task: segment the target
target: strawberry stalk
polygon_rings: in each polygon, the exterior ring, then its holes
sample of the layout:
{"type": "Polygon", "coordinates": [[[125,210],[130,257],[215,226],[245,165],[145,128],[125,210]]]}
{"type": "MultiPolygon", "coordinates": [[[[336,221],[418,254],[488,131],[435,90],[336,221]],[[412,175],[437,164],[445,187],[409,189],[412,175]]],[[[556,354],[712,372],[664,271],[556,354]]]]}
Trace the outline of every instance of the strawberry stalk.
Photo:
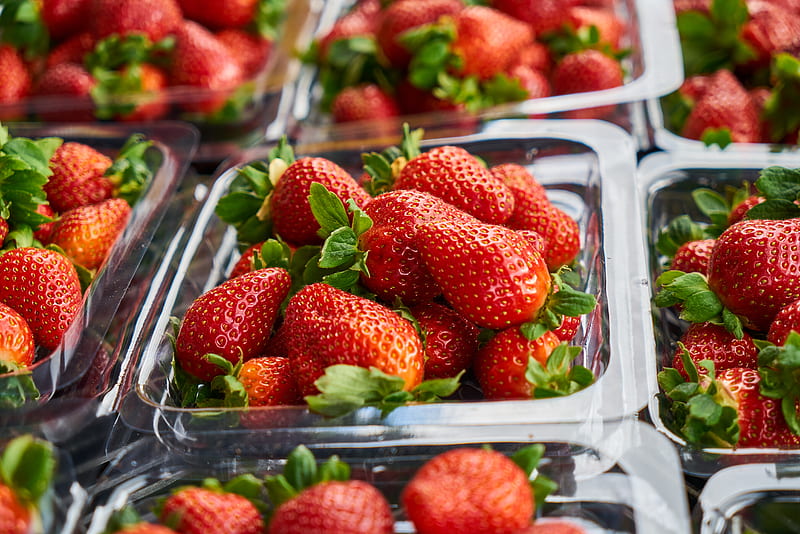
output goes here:
{"type": "Polygon", "coordinates": [[[800,398],[800,334],[792,330],[788,336],[783,346],[768,345],[761,349],[758,356],[759,372],[761,376],[760,391],[764,396],[776,399],[780,399],[783,416],[792,432],[800,436],[800,420],[798,420],[797,403],[800,398]]]}

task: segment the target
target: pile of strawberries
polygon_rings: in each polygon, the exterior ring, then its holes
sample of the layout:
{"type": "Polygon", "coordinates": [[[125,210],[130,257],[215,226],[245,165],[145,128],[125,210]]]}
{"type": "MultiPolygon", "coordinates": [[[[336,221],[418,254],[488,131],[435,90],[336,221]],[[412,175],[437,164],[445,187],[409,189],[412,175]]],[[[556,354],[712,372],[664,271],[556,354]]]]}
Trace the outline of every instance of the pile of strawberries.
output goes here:
{"type": "MultiPolygon", "coordinates": [[[[291,148],[283,140],[266,160],[243,167],[215,209],[221,219],[235,226],[244,252],[226,281],[195,299],[175,329],[174,388],[182,406],[256,406],[307,403],[313,411],[335,417],[364,405],[379,407],[384,413],[409,402],[433,402],[451,396],[467,376],[478,382],[486,399],[531,399],[571,394],[593,382],[592,372],[571,362],[582,349],[568,345],[580,327],[581,317],[596,308],[595,297],[575,289],[581,282],[568,266],[574,263],[581,247],[578,223],[547,198],[547,193],[525,167],[511,162],[489,166],[459,146],[441,146],[422,152],[418,146],[423,132],[406,129],[401,146],[363,155],[366,171],[359,182],[337,164],[320,156],[295,159],[291,148]]],[[[257,414],[247,413],[243,423],[257,423],[257,414]]]]}
{"type": "MultiPolygon", "coordinates": [[[[624,73],[619,61],[628,53],[624,50],[625,24],[614,12],[613,3],[576,0],[548,0],[531,5],[515,0],[493,0],[477,6],[463,0],[401,0],[385,4],[377,0],[358,0],[350,11],[340,17],[306,54],[306,61],[318,67],[322,111],[330,112],[336,122],[355,121],[437,111],[464,110],[472,112],[499,104],[558,95],[609,89],[623,84],[624,73]]],[[[606,118],[614,109],[607,106],[588,110],[576,110],[567,114],[571,118],[606,118]]]]}
{"type": "Polygon", "coordinates": [[[265,70],[285,7],[283,0],[250,0],[221,3],[212,1],[178,0],[11,0],[4,2],[0,18],[0,73],[4,80],[0,90],[0,120],[32,118],[47,121],[82,121],[97,120],[143,121],[163,119],[175,111],[189,117],[235,119],[252,99],[255,89],[252,80],[265,70]]]}
{"type": "Polygon", "coordinates": [[[685,81],[679,90],[663,99],[665,123],[670,130],[684,137],[723,147],[732,142],[796,144],[800,119],[800,76],[800,18],[800,6],[796,2],[780,0],[674,0],[685,65],[685,81]]]}
{"type": "MultiPolygon", "coordinates": [[[[136,513],[116,514],[105,530],[110,534],[198,534],[209,531],[210,526],[225,525],[225,534],[325,534],[345,532],[356,534],[391,534],[395,532],[395,520],[391,503],[377,486],[364,480],[351,478],[351,466],[334,456],[319,464],[309,449],[300,445],[289,455],[282,473],[261,478],[249,473],[222,484],[214,479],[206,479],[202,485],[183,486],[165,497],[155,513],[158,523],[145,522],[136,513]]],[[[519,449],[510,457],[492,449],[463,447],[451,449],[428,459],[403,486],[399,504],[418,534],[585,534],[586,530],[578,523],[565,518],[535,518],[546,497],[555,487],[555,483],[540,473],[530,478],[544,452],[543,445],[533,445],[519,449]]]]}
{"type": "MultiPolygon", "coordinates": [[[[3,170],[0,182],[0,334],[0,370],[5,373],[23,370],[34,362],[37,356],[46,357],[65,342],[64,335],[80,311],[84,292],[128,223],[133,205],[155,172],[145,162],[144,154],[152,144],[139,135],[131,136],[113,160],[89,145],[53,137],[34,139],[11,136],[6,128],[0,126],[0,166],[3,170]]],[[[14,405],[24,401],[25,393],[36,393],[31,384],[25,386],[28,391],[2,396],[2,402],[14,405]]]]}
{"type": "Polygon", "coordinates": [[[700,447],[744,448],[749,447],[800,448],[800,426],[798,401],[800,390],[797,380],[800,344],[800,208],[797,204],[800,170],[772,166],[762,171],[754,187],[748,184],[725,195],[706,188],[697,189],[693,195],[702,213],[709,217],[703,221],[693,221],[686,215],[676,218],[662,231],[657,247],[669,261],[670,268],[656,281],[661,288],[654,301],[659,307],[673,307],[684,329],[675,349],[672,367],[661,372],[658,378],[671,414],[668,424],[691,444],[700,447]]]}

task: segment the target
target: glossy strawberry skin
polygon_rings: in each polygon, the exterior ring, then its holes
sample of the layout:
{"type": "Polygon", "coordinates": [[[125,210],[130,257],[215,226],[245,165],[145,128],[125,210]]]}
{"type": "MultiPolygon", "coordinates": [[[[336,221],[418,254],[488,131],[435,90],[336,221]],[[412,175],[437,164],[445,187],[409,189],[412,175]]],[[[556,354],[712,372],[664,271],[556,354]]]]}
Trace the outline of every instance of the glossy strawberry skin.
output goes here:
{"type": "Polygon", "coordinates": [[[728,217],[728,224],[731,225],[744,219],[749,209],[759,204],[765,200],[764,197],[756,195],[752,195],[747,198],[732,208],[728,217]]]}
{"type": "Polygon", "coordinates": [[[75,268],[66,257],[52,250],[36,248],[20,248],[5,252],[0,257],[0,301],[17,311],[27,322],[33,333],[35,343],[47,350],[52,350],[59,346],[65,332],[72,322],[80,308],[82,300],[81,286],[75,268]]]}
{"type": "Polygon", "coordinates": [[[706,239],[686,242],[679,247],[672,259],[671,268],[677,270],[684,272],[695,272],[703,274],[707,272],[708,266],[713,248],[716,241],[713,239],[706,239]]]}
{"type": "Polygon", "coordinates": [[[512,461],[499,452],[487,449],[459,448],[437,455],[420,468],[404,489],[400,499],[418,534],[451,534],[455,533],[492,534],[503,532],[513,533],[531,523],[534,508],[532,491],[525,473],[512,461]]]}
{"type": "Polygon", "coordinates": [[[463,148],[452,146],[440,146],[432,149],[410,160],[399,173],[394,185],[394,189],[415,189],[432,194],[485,222],[502,225],[514,211],[514,199],[509,189],[473,156],[463,148]]]}
{"type": "Polygon", "coordinates": [[[30,510],[24,506],[11,488],[4,484],[0,483],[0,532],[7,534],[29,534],[32,520],[30,510]]]}
{"type": "Polygon", "coordinates": [[[0,303],[0,362],[12,362],[20,366],[28,366],[33,363],[35,352],[35,346],[32,332],[23,317],[7,305],[0,303]]]}
{"type": "Polygon", "coordinates": [[[207,381],[222,373],[221,369],[205,360],[203,356],[208,353],[218,354],[235,364],[240,358],[245,361],[260,355],[267,344],[279,307],[289,291],[290,277],[284,269],[267,268],[251,272],[229,280],[203,294],[192,303],[184,316],[176,342],[175,356],[183,369],[194,376],[207,381]]]}
{"type": "Polygon", "coordinates": [[[394,522],[389,504],[379,490],[366,482],[357,480],[347,481],[328,481],[309,487],[293,498],[280,505],[271,519],[267,534],[390,534],[394,532],[394,522]]]}
{"type": "Polygon", "coordinates": [[[331,112],[336,122],[349,122],[365,120],[387,119],[399,116],[400,112],[393,97],[374,84],[368,84],[344,88],[333,99],[331,112]]]}
{"type": "Polygon", "coordinates": [[[130,205],[122,198],[112,198],[99,203],[76,208],[65,213],[54,223],[50,236],[50,243],[59,246],[73,262],[90,270],[97,270],[109,255],[111,250],[126,226],[132,211],[130,205]]]}
{"type": "Polygon", "coordinates": [[[732,312],[742,317],[747,326],[759,331],[766,332],[775,316],[782,307],[800,298],[800,257],[796,252],[800,247],[800,219],[788,219],[779,221],[759,220],[744,220],[729,227],[720,235],[712,252],[708,270],[708,283],[724,305],[732,312]]]}
{"type": "Polygon", "coordinates": [[[347,199],[353,199],[357,205],[363,208],[370,200],[369,196],[345,170],[335,163],[327,159],[318,157],[308,157],[299,159],[290,165],[278,180],[272,195],[271,203],[274,231],[282,238],[293,245],[320,244],[322,239],[316,234],[320,227],[311,210],[308,198],[311,183],[316,182],[320,183],[346,203],[347,199]]]}
{"type": "Polygon", "coordinates": [[[475,222],[434,221],[420,225],[418,232],[418,243],[424,264],[442,289],[444,297],[454,309],[479,326],[490,328],[503,328],[533,320],[545,302],[551,286],[551,278],[543,257],[529,243],[526,238],[507,228],[475,222]]]}
{"type": "Polygon", "coordinates": [[[383,54],[394,68],[402,69],[406,67],[410,59],[410,53],[397,39],[405,32],[422,25],[435,22],[442,16],[455,14],[462,10],[464,6],[459,0],[400,0],[387,6],[381,13],[376,35],[377,42],[383,54]]]}
{"type": "Polygon", "coordinates": [[[224,493],[197,487],[191,487],[179,491],[166,499],[159,516],[162,522],[175,525],[176,530],[183,534],[263,534],[264,524],[261,515],[253,504],[244,497],[231,493],[224,493]]]}
{"type": "Polygon", "coordinates": [[[66,142],[57,148],[49,162],[49,166],[53,173],[44,187],[50,206],[59,213],[90,204],[96,203],[111,197],[113,192],[113,185],[104,174],[113,163],[110,158],[89,145],[77,142],[66,142]]]}
{"type": "Polygon", "coordinates": [[[140,33],[146,35],[152,43],[159,41],[176,30],[183,19],[180,8],[174,0],[92,0],[89,15],[90,28],[97,39],[102,39],[113,34],[126,35],[133,33],[140,33]]]}
{"type": "Polygon", "coordinates": [[[249,406],[268,406],[301,404],[302,400],[295,383],[288,358],[282,357],[257,357],[244,362],[239,374],[239,379],[247,392],[249,406]]]}
{"type": "Polygon", "coordinates": [[[767,335],[767,340],[772,343],[779,346],[783,345],[789,333],[793,331],[800,333],[800,300],[796,300],[782,308],[776,315],[769,328],[767,335]]]}
{"type": "Polygon", "coordinates": [[[366,368],[375,367],[385,373],[403,378],[406,390],[411,390],[422,381],[424,360],[422,344],[412,325],[393,311],[376,302],[342,291],[321,282],[304,287],[290,299],[285,313],[286,344],[297,384],[304,396],[318,393],[314,383],[324,372],[326,367],[336,364],[354,365],[366,368]]]}
{"type": "Polygon", "coordinates": [[[527,340],[519,329],[515,327],[502,330],[481,348],[476,358],[474,368],[484,396],[488,399],[532,399],[533,385],[524,377],[530,356],[543,365],[547,362],[549,355],[562,341],[554,332],[548,331],[535,340],[527,340]]]}
{"type": "MultiPolygon", "coordinates": [[[[589,49],[568,54],[557,64],[553,73],[552,80],[554,94],[560,95],[578,93],[600,91],[622,86],[624,81],[621,65],[617,60],[596,50],[589,49]]],[[[593,108],[572,110],[564,115],[569,118],[584,119],[598,119],[606,117],[614,111],[614,105],[606,105],[593,108]]]]}
{"type": "Polygon", "coordinates": [[[411,307],[410,311],[424,335],[425,343],[425,368],[424,375],[425,379],[445,378],[454,377],[460,372],[470,368],[478,350],[480,329],[452,309],[435,301],[411,307]]]}
{"type": "MultiPolygon", "coordinates": [[[[744,333],[742,339],[738,339],[723,327],[709,323],[694,323],[681,337],[681,341],[689,352],[691,358],[696,364],[703,360],[710,360],[715,363],[715,371],[721,371],[732,368],[757,368],[758,349],[749,334],[744,333]]],[[[681,358],[682,349],[678,348],[673,357],[672,367],[676,369],[688,380],[688,376],[685,370],[681,358]]],[[[698,372],[702,374],[706,372],[704,368],[698,366],[698,372]]]]}

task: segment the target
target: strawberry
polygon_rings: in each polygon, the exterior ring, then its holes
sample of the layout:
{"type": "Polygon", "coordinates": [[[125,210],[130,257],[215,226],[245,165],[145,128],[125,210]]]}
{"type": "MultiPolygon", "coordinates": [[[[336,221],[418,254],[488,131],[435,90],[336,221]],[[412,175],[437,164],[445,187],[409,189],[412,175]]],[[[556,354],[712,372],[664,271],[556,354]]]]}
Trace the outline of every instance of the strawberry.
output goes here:
{"type": "MultiPolygon", "coordinates": [[[[691,325],[681,337],[679,346],[676,350],[673,358],[672,367],[678,370],[688,380],[688,374],[682,365],[683,351],[688,351],[689,356],[696,364],[703,360],[709,360],[713,362],[716,370],[721,371],[737,367],[755,369],[757,366],[758,350],[751,336],[745,332],[740,340],[722,326],[709,323],[696,323],[691,325]]],[[[700,368],[697,372],[704,373],[705,369],[700,368]]]]}
{"type": "Polygon", "coordinates": [[[185,487],[170,495],[164,502],[159,515],[161,522],[173,527],[182,534],[260,534],[264,532],[264,523],[260,513],[253,503],[243,496],[225,491],[203,487],[185,487]]]}
{"type": "Polygon", "coordinates": [[[347,122],[365,120],[377,120],[397,117],[400,113],[394,98],[375,84],[367,84],[351,87],[346,87],[334,97],[331,110],[335,122],[347,122]]]}
{"type": "Polygon", "coordinates": [[[444,296],[454,309],[479,326],[490,328],[500,328],[532,321],[543,306],[551,288],[551,277],[543,258],[522,236],[507,228],[478,222],[440,220],[422,224],[418,228],[418,245],[425,266],[442,289],[444,296]]]}
{"type": "Polygon", "coordinates": [[[49,204],[39,204],[36,211],[39,214],[53,221],[40,224],[34,234],[34,238],[43,243],[49,243],[56,214],[49,204]]]}
{"type": "Polygon", "coordinates": [[[0,217],[0,247],[2,245],[9,233],[9,225],[6,219],[0,217]]]}
{"type": "Polygon", "coordinates": [[[244,79],[244,74],[240,63],[230,51],[211,31],[192,21],[185,21],[177,26],[175,34],[176,41],[170,71],[170,84],[176,86],[187,86],[215,94],[200,94],[193,96],[189,95],[180,104],[187,111],[210,113],[217,111],[224,105],[230,94],[244,79]]]}
{"type": "Polygon", "coordinates": [[[516,65],[523,65],[549,76],[552,66],[552,57],[549,48],[543,43],[535,41],[525,46],[519,53],[517,57],[512,64],[512,67],[516,65]]]}
{"type": "Polygon", "coordinates": [[[715,239],[698,240],[688,241],[680,246],[673,256],[671,263],[671,268],[677,270],[685,272],[694,272],[706,274],[712,250],[716,241],[715,239]]]}
{"type": "Polygon", "coordinates": [[[800,333],[800,300],[796,300],[780,309],[770,325],[767,335],[767,340],[777,346],[782,346],[785,342],[790,332],[794,331],[800,333]]]}
{"type": "Polygon", "coordinates": [[[0,106],[8,106],[8,110],[4,109],[0,115],[0,119],[11,119],[24,114],[23,108],[11,107],[12,104],[17,104],[32,92],[32,78],[22,57],[12,46],[5,44],[0,44],[0,68],[4,81],[0,88],[0,106]]]}
{"type": "Polygon", "coordinates": [[[46,61],[46,67],[49,68],[61,63],[73,63],[82,65],[86,54],[90,53],[95,47],[96,41],[92,33],[85,31],[71,36],[62,42],[57,44],[49,51],[46,61]]]}
{"type": "Polygon", "coordinates": [[[767,0],[748,0],[747,7],[749,18],[742,28],[741,37],[743,41],[751,46],[755,53],[755,58],[746,65],[751,68],[755,66],[768,66],[773,57],[779,53],[796,51],[800,45],[800,22],[788,8],[767,0]]]}
{"type": "Polygon", "coordinates": [[[271,500],[276,507],[266,530],[267,534],[393,534],[394,522],[389,502],[376,487],[365,481],[350,479],[350,467],[333,456],[319,467],[312,453],[305,446],[299,446],[289,454],[283,474],[266,477],[266,486],[271,500]]]}
{"type": "Polygon", "coordinates": [[[179,5],[185,17],[200,23],[211,29],[238,28],[250,23],[254,17],[258,0],[235,0],[222,3],[212,0],[178,0],[179,5]]]}
{"type": "Polygon", "coordinates": [[[7,534],[27,534],[41,530],[42,520],[40,516],[40,501],[45,493],[52,490],[51,485],[56,463],[54,451],[48,442],[33,437],[28,433],[9,440],[5,445],[0,463],[0,532],[7,534]]]}
{"type": "Polygon", "coordinates": [[[537,37],[546,32],[556,30],[569,22],[570,7],[578,3],[577,0],[492,0],[489,5],[531,25],[537,37]]]}
{"type": "Polygon", "coordinates": [[[47,29],[50,39],[58,41],[80,32],[86,26],[89,19],[89,11],[93,0],[45,0],[39,4],[40,8],[39,14],[47,29]]]}
{"type": "Polygon", "coordinates": [[[271,207],[274,230],[281,238],[294,245],[315,244],[321,243],[321,239],[317,233],[320,227],[311,210],[308,198],[311,182],[318,182],[334,193],[344,202],[351,198],[359,207],[364,207],[371,198],[355,181],[350,174],[335,163],[324,158],[314,157],[300,158],[288,166],[276,183],[271,199],[271,207]]]}
{"type": "Polygon", "coordinates": [[[484,6],[469,6],[458,13],[455,18],[456,24],[456,38],[452,45],[453,52],[462,59],[457,72],[464,77],[473,75],[482,80],[491,79],[494,75],[504,72],[516,59],[521,50],[533,41],[534,35],[530,25],[493,8],[484,6]]]}
{"type": "Polygon", "coordinates": [[[35,356],[35,348],[33,334],[24,318],[7,305],[0,303],[0,369],[4,363],[11,362],[16,366],[25,367],[32,364],[35,356]]]}
{"type": "Polygon", "coordinates": [[[205,354],[216,354],[235,364],[240,360],[246,361],[261,354],[266,346],[274,322],[281,304],[288,293],[290,282],[289,273],[280,268],[264,268],[231,279],[208,291],[193,301],[183,318],[175,344],[175,358],[183,370],[200,379],[210,381],[217,375],[222,373],[222,369],[205,358],[205,354]]]}
{"type": "Polygon", "coordinates": [[[113,532],[113,534],[178,534],[173,530],[165,526],[156,524],[141,522],[139,522],[134,524],[128,525],[120,529],[113,532]]]}
{"type": "Polygon", "coordinates": [[[70,101],[69,109],[65,109],[63,98],[53,99],[52,103],[47,105],[43,103],[38,113],[44,120],[61,121],[90,121],[94,119],[93,110],[93,103],[90,95],[91,91],[97,84],[97,80],[82,66],[76,63],[60,63],[46,69],[34,86],[33,94],[40,96],[51,96],[68,97],[70,101]]]}
{"type": "Polygon", "coordinates": [[[731,225],[744,219],[748,211],[754,206],[759,204],[765,200],[764,197],[757,195],[751,195],[744,200],[733,206],[728,216],[728,225],[731,225]]]}
{"type": "Polygon", "coordinates": [[[381,12],[376,35],[377,42],[384,56],[394,68],[401,69],[406,67],[411,57],[410,53],[398,39],[403,33],[413,28],[437,21],[441,16],[454,15],[463,9],[463,3],[459,0],[400,0],[390,4],[381,12]]]}
{"type": "Polygon", "coordinates": [[[64,213],[53,225],[50,236],[50,243],[59,246],[74,263],[92,271],[98,269],[104,262],[118,238],[124,230],[131,214],[131,207],[123,198],[112,198],[99,203],[77,208],[64,213]]]}
{"type": "Polygon", "coordinates": [[[575,316],[563,315],[560,326],[552,331],[561,341],[568,342],[572,340],[576,336],[581,324],[581,316],[575,316]]]}
{"type": "Polygon", "coordinates": [[[543,202],[548,202],[546,190],[524,166],[514,163],[505,163],[491,167],[490,172],[504,183],[511,191],[514,197],[514,210],[505,224],[511,228],[520,229],[526,228],[526,218],[529,212],[538,210],[543,202]]]}
{"type": "Polygon", "coordinates": [[[238,374],[238,379],[243,385],[247,394],[248,406],[261,406],[292,405],[301,404],[302,400],[291,372],[289,359],[284,357],[255,357],[243,363],[238,374]]]}
{"type": "Polygon", "coordinates": [[[527,93],[527,99],[543,98],[551,96],[552,92],[549,80],[542,71],[536,70],[529,66],[517,64],[507,69],[507,73],[510,78],[518,81],[521,86],[527,93]]]}
{"type": "Polygon", "coordinates": [[[409,310],[422,333],[425,357],[424,374],[425,378],[441,378],[454,377],[471,366],[478,349],[478,337],[480,330],[474,325],[452,309],[436,302],[431,302],[415,306],[409,310]]]}
{"type": "MultiPolygon", "coordinates": [[[[607,90],[623,85],[623,73],[619,61],[597,50],[588,49],[566,54],[555,67],[552,77],[553,93],[559,95],[607,90]]],[[[572,110],[565,115],[569,118],[604,118],[614,111],[614,105],[586,109],[572,110]]]]}
{"type": "Polygon", "coordinates": [[[112,159],[87,144],[76,142],[65,142],[58,147],[50,160],[49,166],[53,173],[44,187],[50,206],[57,212],[64,212],[83,206],[100,202],[110,198],[113,192],[113,183],[104,175],[112,164],[112,159]]]}
{"type": "Polygon", "coordinates": [[[232,269],[229,278],[234,278],[248,272],[253,271],[253,261],[256,254],[259,254],[263,241],[249,246],[241,255],[232,269]]]}
{"type": "Polygon", "coordinates": [[[324,63],[330,61],[329,54],[331,45],[338,41],[360,36],[374,36],[379,22],[378,14],[381,8],[379,0],[359,0],[351,11],[336,20],[333,26],[318,40],[318,53],[320,61],[324,63]]]}
{"type": "Polygon", "coordinates": [[[614,13],[613,9],[601,7],[595,7],[580,5],[570,7],[569,14],[570,22],[577,32],[594,26],[597,30],[599,35],[599,43],[608,45],[614,50],[619,49],[622,37],[625,33],[625,24],[621,18],[614,13]]]}
{"type": "Polygon", "coordinates": [[[440,98],[431,91],[418,88],[411,84],[407,78],[399,82],[396,98],[399,106],[403,114],[415,114],[432,112],[453,111],[463,111],[465,107],[464,103],[458,103],[446,98],[440,98]]]}
{"type": "Polygon", "coordinates": [[[535,520],[534,524],[527,528],[514,534],[587,534],[587,530],[575,522],[559,517],[543,517],[535,520]]]}
{"type": "Polygon", "coordinates": [[[518,234],[524,237],[533,248],[541,254],[544,255],[547,248],[547,243],[545,239],[542,235],[537,232],[533,230],[522,229],[520,230],[515,230],[518,234]]]}
{"type": "Polygon", "coordinates": [[[381,304],[345,292],[323,283],[316,283],[304,287],[289,300],[285,315],[286,341],[295,377],[301,392],[307,396],[318,391],[315,383],[330,365],[343,364],[367,368],[374,367],[387,374],[402,378],[405,390],[411,390],[421,382],[423,374],[424,355],[420,339],[412,324],[381,304]]]}
{"type": "Polygon", "coordinates": [[[93,96],[97,109],[96,113],[98,118],[108,118],[124,122],[141,122],[163,118],[170,111],[170,104],[164,92],[168,85],[168,76],[164,70],[151,63],[134,63],[125,66],[111,74],[108,78],[100,82],[93,92],[93,96]]]}
{"type": "Polygon", "coordinates": [[[226,28],[215,33],[216,38],[231,51],[233,55],[239,59],[245,79],[250,79],[264,71],[271,54],[274,42],[264,37],[238,28],[226,28]]]}
{"type": "Polygon", "coordinates": [[[401,495],[402,506],[419,534],[493,534],[503,532],[512,533],[530,524],[534,510],[534,495],[525,471],[503,454],[494,450],[473,448],[456,448],[440,454],[426,462],[406,485],[401,495]]]}
{"type": "Polygon", "coordinates": [[[28,534],[30,531],[32,519],[30,510],[20,502],[19,498],[9,486],[0,483],[0,529],[7,534],[28,534]]]}
{"type": "Polygon", "coordinates": [[[509,218],[514,209],[513,196],[506,186],[499,180],[471,154],[462,148],[454,146],[440,146],[432,149],[413,158],[402,168],[394,184],[394,189],[415,189],[432,194],[442,199],[485,222],[496,224],[501,224],[509,218]]]}
{"type": "Polygon", "coordinates": [[[76,270],[66,257],[52,250],[25,247],[7,251],[0,255],[0,301],[17,311],[27,322],[33,333],[36,345],[50,351],[58,347],[65,332],[72,322],[80,308],[82,299],[81,287],[76,270]]]}
{"type": "Polygon", "coordinates": [[[171,33],[178,31],[179,26],[183,19],[180,8],[175,0],[92,0],[88,17],[90,28],[96,39],[100,40],[114,34],[124,36],[133,33],[145,34],[154,43],[159,41],[171,33]]]}

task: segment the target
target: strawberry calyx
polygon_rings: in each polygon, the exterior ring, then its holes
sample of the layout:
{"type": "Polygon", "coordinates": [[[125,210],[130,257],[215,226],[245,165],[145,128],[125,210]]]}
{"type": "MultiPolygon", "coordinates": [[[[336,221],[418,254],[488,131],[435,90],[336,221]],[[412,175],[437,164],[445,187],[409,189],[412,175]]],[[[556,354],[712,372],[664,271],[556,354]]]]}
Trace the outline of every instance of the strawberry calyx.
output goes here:
{"type": "Polygon", "coordinates": [[[569,54],[591,49],[597,50],[616,60],[621,61],[632,53],[631,48],[617,49],[607,42],[602,40],[599,28],[593,24],[576,28],[569,24],[565,24],[560,29],[546,32],[540,36],[539,41],[545,43],[556,61],[569,54]]]}
{"type": "Polygon", "coordinates": [[[35,507],[39,501],[50,489],[57,462],[54,451],[49,442],[33,437],[29,433],[15,438],[7,443],[0,458],[0,482],[10,487],[21,501],[29,506],[35,507]]]}
{"type": "Polygon", "coordinates": [[[796,113],[794,104],[800,97],[800,60],[788,53],[781,53],[774,56],[771,65],[771,78],[773,87],[770,95],[765,104],[763,115],[770,127],[770,136],[773,141],[780,142],[789,134],[797,131],[800,126],[800,114],[796,113]]]}
{"type": "Polygon", "coordinates": [[[391,190],[395,180],[407,162],[421,154],[420,144],[424,136],[424,130],[420,128],[411,130],[408,123],[404,123],[402,139],[400,146],[391,146],[380,152],[362,153],[363,170],[372,178],[364,184],[365,190],[372,196],[391,190]]]}
{"type": "Polygon", "coordinates": [[[545,365],[543,365],[530,355],[525,374],[525,379],[533,385],[532,398],[537,399],[559,397],[569,395],[583,389],[593,383],[595,377],[591,370],[581,365],[573,365],[573,361],[581,351],[581,347],[570,346],[565,342],[561,342],[550,354],[545,365]]]}
{"type": "Polygon", "coordinates": [[[539,467],[546,450],[545,446],[541,444],[533,444],[522,448],[518,450],[509,458],[521,468],[529,480],[532,488],[537,511],[544,504],[546,497],[559,488],[556,482],[539,471],[539,467]]]}
{"type": "Polygon", "coordinates": [[[700,447],[714,447],[731,448],[735,447],[739,439],[740,430],[735,400],[725,386],[716,380],[714,365],[711,360],[703,360],[697,364],[707,370],[707,374],[701,377],[685,346],[681,342],[677,343],[682,350],[680,358],[689,377],[687,381],[675,368],[666,368],[657,375],[658,382],[670,402],[669,409],[673,425],[690,444],[700,447]]]}
{"type": "Polygon", "coordinates": [[[25,367],[10,361],[0,361],[0,393],[0,408],[9,409],[18,408],[30,402],[39,398],[40,393],[33,379],[31,371],[25,367]]]}
{"type": "Polygon", "coordinates": [[[776,399],[780,399],[782,412],[788,426],[794,434],[800,435],[800,422],[797,411],[797,403],[800,398],[800,334],[792,330],[787,337],[783,346],[767,345],[759,350],[758,361],[758,369],[761,379],[759,385],[761,395],[776,399]]]}
{"type": "Polygon", "coordinates": [[[412,403],[429,403],[440,402],[458,389],[463,371],[453,378],[425,380],[411,391],[405,391],[403,378],[385,373],[375,367],[365,368],[353,365],[338,364],[327,367],[324,374],[315,383],[321,394],[304,397],[311,411],[330,417],[338,417],[346,415],[366,406],[374,407],[380,409],[383,418],[397,408],[412,403]]]}
{"type": "Polygon", "coordinates": [[[589,313],[597,307],[597,301],[594,295],[575,289],[572,285],[566,282],[564,277],[569,271],[569,267],[562,267],[559,271],[551,274],[552,282],[549,296],[537,314],[534,320],[520,325],[520,330],[528,340],[535,340],[549,330],[555,330],[560,327],[564,316],[578,317],[589,313]]]}
{"type": "Polygon", "coordinates": [[[271,504],[274,510],[283,503],[295,497],[303,490],[320,483],[334,480],[344,482],[350,479],[351,471],[350,466],[341,460],[337,455],[332,455],[326,462],[318,463],[312,452],[304,445],[299,445],[289,453],[282,474],[265,476],[264,483],[271,504]]]}
{"type": "Polygon", "coordinates": [[[744,216],[748,219],[765,219],[774,220],[791,219],[800,217],[800,207],[798,203],[800,199],[800,170],[776,166],[772,166],[761,170],[758,180],[754,183],[760,195],[764,197],[764,201],[750,208],[744,216]]]}
{"type": "Polygon", "coordinates": [[[25,58],[30,60],[46,55],[50,45],[50,38],[48,30],[40,14],[40,3],[35,0],[4,0],[3,8],[0,12],[0,42],[7,43],[24,52],[25,58]]]}
{"type": "Polygon", "coordinates": [[[253,31],[262,37],[271,41],[276,40],[279,35],[279,31],[286,17],[287,11],[286,0],[258,0],[255,6],[255,10],[251,26],[253,31]]]}
{"type": "Polygon", "coordinates": [[[154,168],[158,167],[152,159],[149,150],[153,145],[153,141],[145,139],[144,134],[132,134],[125,142],[109,168],[106,171],[104,175],[114,184],[114,196],[126,200],[132,207],[136,202],[154,174],[154,168]]]}

